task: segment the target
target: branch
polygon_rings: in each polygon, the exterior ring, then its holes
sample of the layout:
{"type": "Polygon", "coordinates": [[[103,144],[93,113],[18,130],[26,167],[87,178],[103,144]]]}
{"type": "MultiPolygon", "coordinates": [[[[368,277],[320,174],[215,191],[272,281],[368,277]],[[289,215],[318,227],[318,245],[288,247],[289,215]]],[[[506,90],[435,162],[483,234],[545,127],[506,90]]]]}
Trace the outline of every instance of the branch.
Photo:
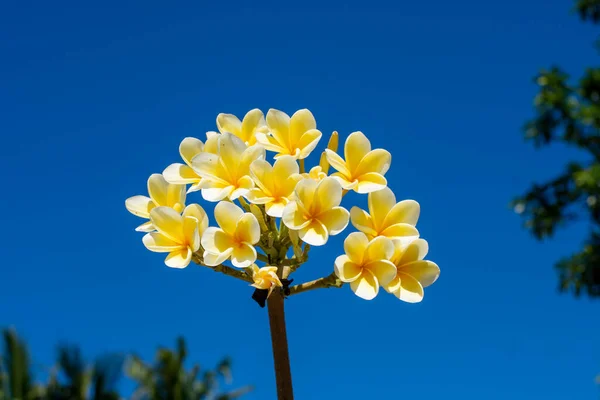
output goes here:
{"type": "Polygon", "coordinates": [[[296,294],[316,289],[323,288],[328,288],[333,287],[338,288],[342,287],[344,283],[338,279],[334,272],[328,276],[324,277],[308,282],[298,285],[292,286],[290,289],[290,296],[296,294]]]}
{"type": "Polygon", "coordinates": [[[254,283],[252,277],[245,273],[244,270],[241,270],[227,266],[223,264],[218,265],[214,267],[208,266],[204,264],[201,256],[197,254],[193,254],[192,261],[197,264],[208,268],[216,272],[219,272],[224,274],[249,283],[254,283]]]}

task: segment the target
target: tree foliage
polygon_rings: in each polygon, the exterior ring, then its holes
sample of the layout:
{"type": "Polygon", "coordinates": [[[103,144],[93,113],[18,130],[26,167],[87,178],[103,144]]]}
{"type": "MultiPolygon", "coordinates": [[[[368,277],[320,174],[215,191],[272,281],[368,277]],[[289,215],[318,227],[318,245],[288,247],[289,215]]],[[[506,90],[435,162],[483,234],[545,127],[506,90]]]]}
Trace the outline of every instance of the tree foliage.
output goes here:
{"type": "MultiPolygon", "coordinates": [[[[537,148],[556,143],[562,143],[579,149],[583,153],[581,160],[568,163],[560,175],[542,184],[535,184],[523,195],[513,201],[514,209],[524,217],[526,226],[538,240],[552,236],[556,229],[577,220],[589,221],[590,233],[581,250],[557,263],[561,291],[570,291],[576,295],[586,294],[592,297],[600,296],[600,68],[589,67],[578,81],[572,83],[567,74],[556,66],[542,71],[534,78],[539,90],[534,100],[535,117],[526,123],[524,129],[526,139],[532,141],[537,148]]],[[[578,0],[575,9],[583,21],[600,22],[600,0],[578,0]]]]}
{"type": "Polygon", "coordinates": [[[79,348],[74,346],[59,346],[56,364],[49,371],[47,381],[43,383],[34,383],[33,370],[26,346],[13,329],[3,331],[4,350],[0,354],[0,400],[117,400],[123,397],[118,393],[116,385],[122,377],[125,368],[128,376],[138,385],[131,399],[150,400],[227,400],[238,398],[252,389],[247,386],[236,390],[221,392],[218,385],[222,381],[231,382],[231,361],[227,358],[223,359],[214,370],[201,371],[199,365],[194,365],[190,371],[186,371],[184,364],[187,352],[184,340],[178,338],[176,350],[162,348],[157,351],[155,364],[147,364],[138,357],[113,354],[103,356],[91,363],[86,362],[79,348]]]}

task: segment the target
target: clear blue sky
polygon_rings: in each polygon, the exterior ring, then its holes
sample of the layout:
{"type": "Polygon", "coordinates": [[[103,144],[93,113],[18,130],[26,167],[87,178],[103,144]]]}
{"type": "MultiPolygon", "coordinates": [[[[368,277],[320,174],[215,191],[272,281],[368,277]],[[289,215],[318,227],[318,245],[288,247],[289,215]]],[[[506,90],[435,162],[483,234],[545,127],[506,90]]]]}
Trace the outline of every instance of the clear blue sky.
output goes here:
{"type": "MultiPolygon", "coordinates": [[[[2,179],[0,326],[14,325],[28,341],[37,361],[48,364],[53,360],[55,344],[63,339],[79,343],[90,358],[108,350],[137,351],[149,359],[158,344],[172,345],[177,334],[188,338],[192,359],[211,366],[224,354],[233,356],[235,384],[256,384],[257,388],[248,400],[274,398],[274,381],[266,312],[250,300],[251,288],[197,266],[178,271],[165,268],[162,256],[147,252],[134,228],[141,221],[124,210],[125,197],[145,193],[146,177],[179,160],[177,148],[182,138],[215,129],[215,117],[220,111],[241,115],[253,107],[281,109],[290,113],[305,107],[313,111],[322,132],[363,130],[377,147],[386,147],[394,156],[388,179],[397,196],[421,202],[420,232],[430,243],[430,258],[441,266],[441,279],[427,290],[423,304],[408,305],[385,293],[369,303],[354,296],[348,288],[310,292],[286,301],[295,391],[299,399],[337,398],[592,399],[599,394],[593,379],[600,370],[598,303],[557,294],[554,261],[575,251],[586,233],[583,226],[560,232],[552,242],[540,244],[532,239],[506,204],[535,180],[551,177],[575,153],[558,148],[537,152],[521,138],[521,124],[532,115],[531,102],[536,90],[530,78],[542,67],[557,63],[578,76],[584,66],[598,62],[592,46],[596,31],[569,14],[572,1],[543,0],[491,2],[475,0],[382,3],[370,1],[284,3],[193,2],[167,6],[165,2],[101,2],[4,2],[0,7],[0,168],[2,179]]],[[[310,280],[329,273],[342,248],[342,234],[312,253],[312,261],[298,272],[296,280],[310,280]]]]}

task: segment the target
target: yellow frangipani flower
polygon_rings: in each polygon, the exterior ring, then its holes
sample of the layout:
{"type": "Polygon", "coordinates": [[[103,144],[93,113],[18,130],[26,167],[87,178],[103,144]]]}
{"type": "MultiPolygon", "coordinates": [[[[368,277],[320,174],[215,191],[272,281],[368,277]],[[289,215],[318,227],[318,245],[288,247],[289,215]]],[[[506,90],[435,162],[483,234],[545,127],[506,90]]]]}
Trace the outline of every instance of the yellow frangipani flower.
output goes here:
{"type": "Polygon", "coordinates": [[[143,238],[144,245],[151,251],[156,252],[167,252],[169,253],[165,260],[166,265],[173,268],[184,268],[190,263],[193,253],[199,250],[200,244],[200,238],[208,226],[208,218],[202,207],[197,204],[192,204],[185,208],[182,215],[173,209],[168,207],[163,206],[154,208],[150,213],[150,220],[156,228],[157,232],[148,233],[143,238]]]}
{"type": "Polygon", "coordinates": [[[289,229],[298,231],[299,238],[310,245],[318,246],[325,245],[330,235],[336,235],[343,231],[349,222],[349,212],[344,208],[339,206],[342,196],[342,188],[336,180],[328,177],[318,182],[311,179],[304,179],[297,184],[294,193],[294,200],[287,204],[283,211],[282,220],[289,229]]]}
{"type": "Polygon", "coordinates": [[[397,274],[390,282],[383,286],[386,291],[393,294],[401,300],[406,302],[413,303],[419,302],[423,299],[424,293],[423,288],[429,286],[435,282],[439,276],[440,270],[436,263],[429,261],[423,260],[428,251],[428,243],[422,239],[417,239],[412,242],[407,244],[394,239],[395,250],[391,260],[397,268],[397,274]]]}
{"type": "Polygon", "coordinates": [[[202,179],[199,184],[204,199],[210,201],[218,201],[227,198],[233,200],[245,194],[255,186],[250,174],[250,165],[253,161],[265,158],[265,150],[260,145],[248,146],[238,137],[227,132],[218,136],[218,155],[204,152],[197,155],[192,159],[192,168],[202,179]]]}
{"type": "Polygon", "coordinates": [[[237,136],[248,145],[251,146],[257,143],[256,134],[260,132],[263,133],[267,133],[268,131],[263,113],[258,109],[253,109],[244,116],[243,121],[240,121],[235,115],[220,113],[217,117],[217,127],[221,133],[229,132],[237,136]]]}
{"type": "Polygon", "coordinates": [[[203,255],[205,264],[209,266],[216,266],[231,258],[232,265],[239,268],[244,268],[251,265],[256,261],[257,253],[254,246],[260,239],[260,228],[257,218],[251,213],[244,213],[242,209],[236,205],[230,202],[222,201],[217,204],[214,210],[215,218],[220,228],[212,227],[207,228],[201,240],[201,244],[205,250],[203,255]]]}
{"type": "Polygon", "coordinates": [[[272,266],[268,266],[260,268],[254,263],[251,267],[252,273],[252,277],[254,282],[251,286],[264,290],[269,290],[269,295],[274,288],[283,286],[277,274],[277,267],[272,266]]]}
{"type": "Polygon", "coordinates": [[[202,178],[192,169],[192,159],[197,155],[203,152],[216,154],[218,137],[216,134],[211,135],[207,133],[207,140],[205,144],[201,140],[191,137],[184,138],[179,147],[179,151],[182,158],[186,164],[177,163],[171,164],[163,171],[163,175],[169,183],[182,185],[191,184],[187,192],[189,193],[200,190],[200,182],[202,178]]]}
{"type": "Polygon", "coordinates": [[[344,151],[345,160],[340,157],[337,153],[329,149],[325,150],[328,163],[339,172],[330,175],[338,179],[345,190],[353,190],[359,193],[370,193],[381,189],[387,186],[387,181],[384,176],[391,164],[391,154],[387,151],[383,149],[379,149],[371,150],[371,146],[370,142],[362,132],[354,132],[346,139],[344,151]]]}
{"type": "Polygon", "coordinates": [[[266,120],[269,131],[269,134],[257,132],[256,135],[258,142],[268,150],[273,151],[278,153],[275,158],[285,155],[290,155],[297,159],[304,159],[313,151],[322,135],[320,131],[316,129],[316,122],[311,112],[306,109],[299,110],[290,118],[286,113],[274,109],[270,109],[267,114],[266,120]]]}
{"type": "Polygon", "coordinates": [[[296,185],[303,178],[299,173],[299,168],[295,159],[290,156],[282,156],[276,160],[272,167],[266,160],[257,160],[252,163],[250,167],[250,173],[257,187],[249,191],[245,196],[252,204],[264,204],[266,213],[271,216],[276,217],[281,217],[284,208],[288,203],[296,185]]]}
{"type": "Polygon", "coordinates": [[[383,236],[395,239],[401,239],[405,244],[419,237],[419,233],[415,226],[418,220],[420,212],[420,204],[413,200],[406,200],[396,203],[396,199],[392,190],[387,188],[374,192],[368,194],[368,206],[370,214],[356,206],[352,208],[350,213],[352,223],[356,229],[366,234],[369,239],[378,236],[383,236]]]}
{"type": "Polygon", "coordinates": [[[327,177],[327,173],[323,172],[322,167],[318,165],[312,168],[311,168],[309,172],[308,173],[304,173],[301,175],[305,178],[314,180],[318,182],[327,177]]]}
{"type": "Polygon", "coordinates": [[[396,266],[389,260],[392,256],[394,252],[394,244],[390,239],[383,237],[378,237],[369,241],[366,235],[361,232],[355,232],[348,235],[344,242],[344,249],[346,254],[336,258],[334,269],[336,276],[343,282],[349,283],[352,290],[356,295],[366,300],[370,300],[377,296],[379,290],[379,286],[386,286],[396,275],[396,266]]]}
{"type": "MultiPolygon", "coordinates": [[[[147,184],[148,192],[150,197],[138,195],[128,198],[125,203],[127,210],[134,215],[144,218],[149,219],[151,210],[156,207],[161,206],[172,207],[177,213],[181,213],[185,206],[186,194],[185,185],[169,184],[161,174],[154,174],[149,177],[147,184]]],[[[155,228],[150,220],[137,227],[135,231],[146,232],[152,232],[155,228]]]]}

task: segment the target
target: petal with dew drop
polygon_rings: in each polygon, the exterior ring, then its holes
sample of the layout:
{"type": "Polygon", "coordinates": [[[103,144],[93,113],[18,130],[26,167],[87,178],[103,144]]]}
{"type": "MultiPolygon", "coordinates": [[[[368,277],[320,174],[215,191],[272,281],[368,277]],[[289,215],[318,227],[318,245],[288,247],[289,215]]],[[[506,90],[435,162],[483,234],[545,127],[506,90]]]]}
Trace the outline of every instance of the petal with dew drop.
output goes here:
{"type": "Polygon", "coordinates": [[[361,276],[362,272],[362,267],[361,267],[352,261],[350,259],[347,255],[341,255],[336,258],[334,265],[334,271],[336,275],[341,281],[346,283],[353,282],[361,276]]]}

